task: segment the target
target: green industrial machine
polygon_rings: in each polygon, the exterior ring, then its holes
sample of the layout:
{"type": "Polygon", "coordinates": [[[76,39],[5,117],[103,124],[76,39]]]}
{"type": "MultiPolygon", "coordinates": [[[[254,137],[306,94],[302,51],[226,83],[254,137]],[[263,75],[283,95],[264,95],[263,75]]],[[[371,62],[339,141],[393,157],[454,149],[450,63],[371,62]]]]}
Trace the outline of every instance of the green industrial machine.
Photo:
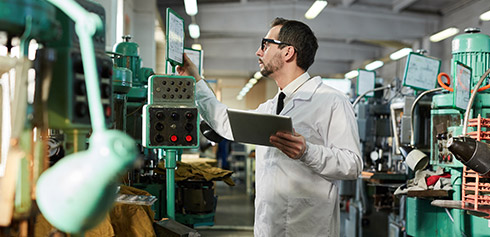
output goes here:
{"type": "Polygon", "coordinates": [[[114,72],[113,76],[114,90],[117,90],[115,98],[116,113],[118,117],[116,120],[116,127],[120,128],[129,134],[137,141],[141,142],[142,136],[141,132],[142,120],[142,107],[146,104],[147,96],[147,88],[148,78],[154,74],[153,69],[149,68],[141,67],[141,59],[138,54],[139,50],[138,44],[134,42],[130,42],[131,36],[123,36],[123,42],[116,45],[114,54],[114,72]],[[126,113],[123,117],[122,113],[126,113]]]}
{"type": "MultiPolygon", "coordinates": [[[[90,111],[88,105],[88,97],[81,52],[79,39],[75,24],[63,11],[57,10],[55,14],[56,18],[61,23],[63,35],[58,40],[47,42],[46,47],[55,51],[55,59],[53,64],[52,77],[47,107],[48,105],[49,128],[62,130],[65,135],[64,149],[66,154],[69,154],[87,149],[87,140],[86,138],[90,131],[91,127],[90,111]]],[[[80,0],[76,2],[81,5],[86,10],[99,16],[102,21],[103,27],[96,32],[93,37],[97,69],[98,83],[101,89],[101,100],[104,116],[104,123],[109,127],[111,126],[113,110],[112,105],[112,61],[105,53],[105,10],[101,5],[91,1],[84,1],[80,0]]],[[[45,53],[42,49],[41,55],[45,53]]]]}
{"type": "MultiPolygon", "coordinates": [[[[451,76],[453,80],[451,84],[453,92],[440,94],[433,97],[431,115],[431,141],[430,164],[436,167],[442,167],[451,174],[451,180],[453,191],[449,193],[452,200],[462,200],[462,176],[463,164],[454,158],[447,148],[447,144],[450,137],[462,135],[463,127],[462,123],[465,111],[456,105],[455,98],[456,94],[465,88],[456,79],[458,75],[456,69],[458,64],[464,65],[471,69],[472,73],[470,81],[470,89],[474,87],[485,72],[490,66],[490,36],[481,33],[475,28],[465,29],[465,33],[457,36],[453,40],[453,44],[451,64],[452,68],[451,76]]],[[[455,208],[451,209],[432,206],[429,199],[407,197],[406,233],[411,236],[488,236],[488,220],[483,218],[468,214],[463,210],[455,208]]],[[[486,118],[490,117],[490,91],[483,91],[478,93],[473,104],[472,110],[473,118],[480,114],[486,118]]],[[[484,85],[489,84],[488,77],[484,85]]],[[[469,96],[469,91],[465,92],[469,96]]]]}

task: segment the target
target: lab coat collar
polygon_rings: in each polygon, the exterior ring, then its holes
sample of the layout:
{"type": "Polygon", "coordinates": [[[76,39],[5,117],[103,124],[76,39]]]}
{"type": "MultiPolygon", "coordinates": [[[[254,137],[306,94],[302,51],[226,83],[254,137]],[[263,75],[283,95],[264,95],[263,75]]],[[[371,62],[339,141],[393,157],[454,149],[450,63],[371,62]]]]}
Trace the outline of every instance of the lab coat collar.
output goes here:
{"type": "Polygon", "coordinates": [[[322,82],[320,77],[318,76],[313,78],[312,78],[305,82],[302,86],[298,88],[296,92],[292,95],[293,97],[290,102],[286,103],[284,108],[283,109],[280,114],[282,115],[286,115],[291,109],[293,109],[298,101],[305,101],[310,100],[313,95],[322,82]]]}

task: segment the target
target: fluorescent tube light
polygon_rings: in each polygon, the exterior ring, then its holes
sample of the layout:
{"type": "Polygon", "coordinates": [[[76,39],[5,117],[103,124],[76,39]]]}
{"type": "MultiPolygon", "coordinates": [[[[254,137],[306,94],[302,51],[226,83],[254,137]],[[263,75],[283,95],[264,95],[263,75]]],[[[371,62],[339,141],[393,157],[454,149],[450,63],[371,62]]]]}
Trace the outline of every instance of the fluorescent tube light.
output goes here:
{"type": "Polygon", "coordinates": [[[490,11],[486,11],[488,12],[483,12],[485,13],[481,14],[479,18],[481,19],[479,20],[486,21],[490,21],[490,11]]]}
{"type": "Polygon", "coordinates": [[[405,48],[401,49],[391,54],[390,57],[391,60],[397,60],[406,56],[411,52],[414,51],[410,48],[405,48]]]}
{"type": "Polygon", "coordinates": [[[367,70],[375,70],[383,66],[384,64],[384,62],[377,60],[378,61],[374,61],[366,65],[365,68],[367,70]]]}
{"type": "Polygon", "coordinates": [[[328,2],[324,0],[316,0],[305,14],[305,18],[308,19],[313,19],[327,6],[328,2]]]}
{"type": "Polygon", "coordinates": [[[450,28],[444,30],[430,36],[429,39],[432,42],[438,42],[455,35],[458,33],[459,33],[459,29],[454,27],[450,27],[450,28]]]}
{"type": "Polygon", "coordinates": [[[186,13],[190,16],[193,16],[197,14],[198,12],[197,4],[197,0],[184,0],[185,9],[186,13]]]}
{"type": "Polygon", "coordinates": [[[191,23],[193,24],[189,24],[189,33],[191,37],[191,38],[196,39],[200,37],[200,30],[199,25],[195,24],[191,23]]]}
{"type": "Polygon", "coordinates": [[[344,75],[346,77],[344,78],[350,79],[354,78],[358,76],[358,72],[357,70],[353,70],[349,72],[344,75]]]}
{"type": "Polygon", "coordinates": [[[201,44],[195,43],[197,44],[192,44],[191,48],[197,50],[202,50],[202,48],[201,44]]]}

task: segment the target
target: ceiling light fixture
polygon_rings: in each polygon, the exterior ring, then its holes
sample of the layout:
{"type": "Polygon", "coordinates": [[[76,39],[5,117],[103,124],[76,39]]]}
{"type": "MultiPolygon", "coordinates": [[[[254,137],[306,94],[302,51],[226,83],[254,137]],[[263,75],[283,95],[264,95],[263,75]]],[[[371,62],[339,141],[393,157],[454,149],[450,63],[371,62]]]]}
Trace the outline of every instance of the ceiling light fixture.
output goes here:
{"type": "Polygon", "coordinates": [[[375,61],[374,61],[366,65],[365,68],[367,70],[375,70],[383,66],[384,64],[384,62],[379,60],[375,61]]]}
{"type": "Polygon", "coordinates": [[[397,60],[402,58],[406,56],[411,52],[414,51],[410,48],[404,48],[402,49],[401,49],[391,54],[390,57],[391,60],[397,60]]]}
{"type": "Polygon", "coordinates": [[[324,0],[316,0],[305,14],[305,18],[310,20],[313,19],[327,6],[328,2],[324,0]]]}
{"type": "Polygon", "coordinates": [[[197,0],[184,0],[185,9],[186,13],[190,16],[193,16],[197,14],[198,13],[197,0]]]}
{"type": "Polygon", "coordinates": [[[358,76],[358,72],[357,70],[353,70],[349,72],[344,75],[345,78],[350,79],[354,78],[358,76]]]}
{"type": "Polygon", "coordinates": [[[195,43],[196,44],[192,44],[191,48],[197,50],[202,50],[202,48],[201,44],[195,43]]]}
{"type": "Polygon", "coordinates": [[[429,37],[429,40],[432,42],[438,42],[455,35],[460,31],[459,29],[454,27],[451,27],[444,30],[434,34],[429,37]]]}
{"type": "Polygon", "coordinates": [[[490,11],[489,11],[482,13],[479,18],[481,19],[479,20],[486,21],[490,21],[490,11]]]}
{"type": "Polygon", "coordinates": [[[189,33],[191,37],[191,38],[196,39],[198,39],[200,36],[200,30],[199,25],[192,23],[193,24],[189,24],[189,33]]]}

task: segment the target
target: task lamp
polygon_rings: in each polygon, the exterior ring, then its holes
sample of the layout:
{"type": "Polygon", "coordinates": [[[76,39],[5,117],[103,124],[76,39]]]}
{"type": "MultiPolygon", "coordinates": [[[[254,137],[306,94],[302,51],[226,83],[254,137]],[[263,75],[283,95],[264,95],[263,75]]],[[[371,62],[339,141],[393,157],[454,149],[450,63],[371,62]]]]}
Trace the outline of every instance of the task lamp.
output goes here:
{"type": "Polygon", "coordinates": [[[410,125],[411,131],[411,141],[409,146],[400,146],[399,149],[402,155],[405,159],[405,163],[414,171],[425,169],[429,162],[429,159],[427,155],[421,151],[415,148],[415,142],[414,119],[414,113],[416,105],[420,101],[422,97],[430,93],[431,93],[443,90],[444,89],[439,87],[434,89],[428,90],[421,93],[414,101],[411,106],[411,121],[410,125]]]}
{"type": "Polygon", "coordinates": [[[405,159],[405,163],[414,171],[421,170],[425,168],[428,164],[429,163],[429,159],[426,154],[412,146],[400,146],[399,149],[402,155],[405,159]]]}
{"type": "Polygon", "coordinates": [[[92,38],[96,31],[102,29],[102,22],[98,16],[87,11],[74,1],[70,0],[48,0],[71,18],[75,23],[75,28],[79,39],[86,82],[91,122],[93,132],[89,142],[88,150],[72,154],[64,158],[40,175],[37,183],[36,194],[37,203],[41,212],[47,220],[59,230],[70,233],[82,234],[86,231],[94,227],[102,221],[112,206],[117,194],[118,178],[134,161],[137,156],[136,143],[126,134],[116,130],[107,130],[104,120],[95,58],[94,48],[92,38]]]}
{"type": "Polygon", "coordinates": [[[456,159],[460,160],[463,164],[482,175],[490,174],[490,145],[486,143],[479,141],[469,137],[453,137],[448,140],[448,150],[454,155],[456,159]]]}

